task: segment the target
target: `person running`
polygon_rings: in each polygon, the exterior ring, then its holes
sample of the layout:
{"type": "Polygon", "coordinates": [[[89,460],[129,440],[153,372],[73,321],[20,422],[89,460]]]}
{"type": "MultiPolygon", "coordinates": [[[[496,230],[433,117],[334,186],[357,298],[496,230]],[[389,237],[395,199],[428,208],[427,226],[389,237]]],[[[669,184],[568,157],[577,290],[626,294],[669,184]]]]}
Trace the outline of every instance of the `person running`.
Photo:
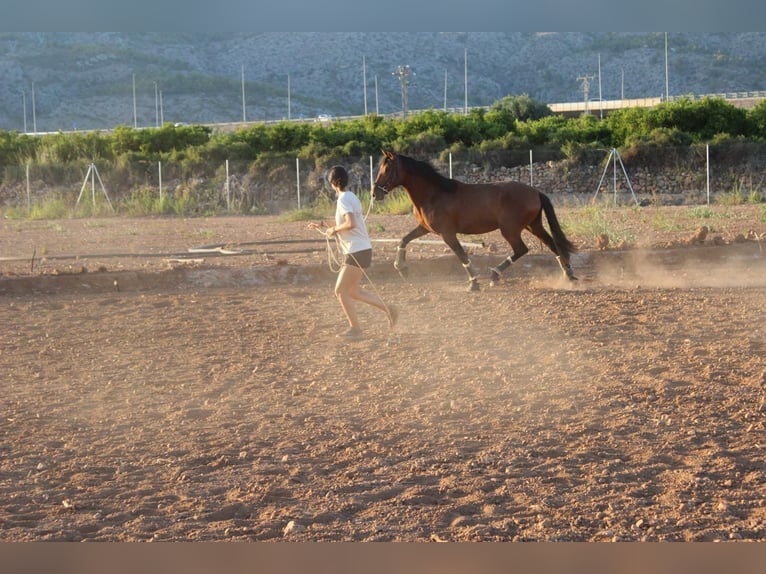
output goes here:
{"type": "MultiPolygon", "coordinates": [[[[390,327],[393,328],[398,318],[398,312],[396,308],[385,303],[379,295],[365,290],[360,284],[365,270],[372,264],[372,246],[367,230],[361,203],[357,196],[348,189],[348,173],[342,166],[336,165],[331,168],[327,176],[327,180],[336,193],[337,199],[334,225],[328,227],[324,233],[329,237],[337,237],[344,259],[335,286],[335,292],[349,324],[349,329],[337,336],[350,340],[360,340],[363,336],[355,305],[356,300],[365,303],[384,311],[387,315],[390,327]]],[[[307,226],[311,229],[320,230],[325,226],[324,222],[318,223],[312,222],[307,226]]]]}

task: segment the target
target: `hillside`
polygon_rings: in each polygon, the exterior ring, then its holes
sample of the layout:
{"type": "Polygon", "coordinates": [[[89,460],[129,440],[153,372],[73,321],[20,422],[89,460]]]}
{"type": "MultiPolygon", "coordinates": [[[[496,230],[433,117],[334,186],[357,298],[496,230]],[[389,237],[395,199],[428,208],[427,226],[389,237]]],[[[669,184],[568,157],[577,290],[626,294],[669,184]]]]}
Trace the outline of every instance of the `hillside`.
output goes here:
{"type": "MultiPolygon", "coordinates": [[[[395,71],[399,65],[409,65],[412,72],[407,91],[409,109],[435,108],[464,106],[467,80],[468,106],[487,105],[507,95],[526,93],[543,102],[582,100],[582,77],[591,76],[590,99],[598,98],[599,57],[601,64],[601,94],[604,99],[655,97],[665,93],[665,33],[456,33],[306,33],[302,32],[237,34],[211,33],[66,33],[0,33],[0,130],[45,131],[110,128],[119,125],[155,126],[158,120],[191,123],[237,122],[243,119],[242,75],[245,79],[245,116],[248,121],[314,117],[319,114],[356,115],[365,113],[365,83],[367,112],[386,114],[402,111],[402,88],[395,71]]],[[[668,90],[671,95],[710,93],[766,89],[766,73],[760,65],[766,55],[766,33],[669,33],[668,38],[668,90]]]]}

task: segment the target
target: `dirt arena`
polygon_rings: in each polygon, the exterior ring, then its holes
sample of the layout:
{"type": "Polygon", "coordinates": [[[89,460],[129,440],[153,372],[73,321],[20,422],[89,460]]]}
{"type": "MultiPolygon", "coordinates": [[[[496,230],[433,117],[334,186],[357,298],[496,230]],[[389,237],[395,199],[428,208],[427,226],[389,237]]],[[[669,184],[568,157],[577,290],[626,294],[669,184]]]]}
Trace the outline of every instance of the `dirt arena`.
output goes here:
{"type": "MultiPolygon", "coordinates": [[[[530,253],[511,267],[501,283],[491,287],[485,271],[480,293],[469,293],[460,263],[439,243],[413,244],[407,253],[412,272],[406,280],[392,270],[395,242],[376,241],[370,288],[402,311],[393,332],[379,310],[360,308],[367,339],[346,344],[335,337],[346,326],[332,291],[334,276],[323,239],[300,223],[282,223],[273,218],[117,219],[0,223],[0,371],[3,383],[0,429],[0,541],[766,541],[766,255],[759,239],[766,231],[762,209],[737,210],[702,241],[688,244],[700,220],[652,227],[653,208],[620,212],[620,218],[635,217],[637,244],[628,249],[601,249],[574,235],[580,250],[572,262],[580,281],[565,282],[554,258],[529,236],[530,253]]],[[[398,238],[414,224],[410,216],[371,216],[367,223],[375,240],[398,238]]],[[[469,249],[479,270],[507,255],[500,236],[491,234],[469,249]]],[[[664,208],[669,219],[682,208],[664,208]]]]}

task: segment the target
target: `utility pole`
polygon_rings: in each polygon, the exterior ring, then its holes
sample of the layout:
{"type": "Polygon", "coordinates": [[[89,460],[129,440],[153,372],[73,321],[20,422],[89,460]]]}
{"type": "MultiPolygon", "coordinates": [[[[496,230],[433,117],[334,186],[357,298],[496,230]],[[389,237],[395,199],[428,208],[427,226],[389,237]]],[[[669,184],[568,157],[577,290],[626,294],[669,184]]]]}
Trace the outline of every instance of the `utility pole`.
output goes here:
{"type": "Polygon", "coordinates": [[[409,65],[399,65],[393,75],[398,77],[401,86],[402,114],[403,119],[407,119],[408,105],[408,94],[409,78],[412,73],[409,65]]]}
{"type": "Polygon", "coordinates": [[[594,75],[583,75],[585,76],[580,76],[576,79],[582,82],[582,89],[584,96],[585,109],[584,113],[588,113],[589,105],[588,107],[589,98],[590,82],[594,79],[594,75]]]}

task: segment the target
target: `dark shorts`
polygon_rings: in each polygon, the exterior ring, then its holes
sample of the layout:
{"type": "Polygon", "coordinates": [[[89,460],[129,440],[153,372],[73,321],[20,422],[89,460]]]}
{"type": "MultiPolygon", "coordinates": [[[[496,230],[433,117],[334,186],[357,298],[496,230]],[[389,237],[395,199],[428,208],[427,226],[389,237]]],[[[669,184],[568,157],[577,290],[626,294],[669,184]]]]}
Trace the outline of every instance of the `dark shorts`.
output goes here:
{"type": "Polygon", "coordinates": [[[354,266],[362,268],[367,268],[371,265],[372,257],[372,249],[367,249],[357,252],[348,254],[345,256],[344,263],[346,265],[354,266]]]}

